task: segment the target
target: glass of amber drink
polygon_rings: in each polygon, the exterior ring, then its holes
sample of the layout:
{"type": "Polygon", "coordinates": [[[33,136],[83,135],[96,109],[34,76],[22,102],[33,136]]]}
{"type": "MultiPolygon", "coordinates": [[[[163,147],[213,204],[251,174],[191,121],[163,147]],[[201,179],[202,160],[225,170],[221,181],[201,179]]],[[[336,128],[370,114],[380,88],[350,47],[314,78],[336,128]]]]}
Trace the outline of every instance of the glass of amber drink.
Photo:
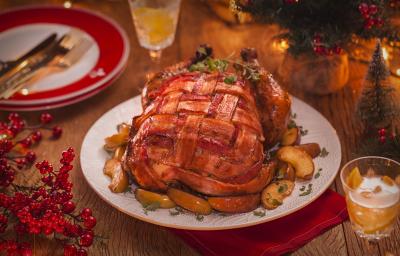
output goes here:
{"type": "Polygon", "coordinates": [[[352,160],[343,167],[340,174],[346,198],[347,207],[353,230],[361,237],[371,241],[375,241],[389,236],[395,224],[400,211],[400,164],[393,160],[381,157],[369,156],[352,160]]]}
{"type": "Polygon", "coordinates": [[[156,62],[160,60],[161,56],[161,51],[172,44],[174,40],[179,14],[181,0],[129,0],[130,7],[138,39],[141,46],[149,50],[150,56],[156,62]]]}

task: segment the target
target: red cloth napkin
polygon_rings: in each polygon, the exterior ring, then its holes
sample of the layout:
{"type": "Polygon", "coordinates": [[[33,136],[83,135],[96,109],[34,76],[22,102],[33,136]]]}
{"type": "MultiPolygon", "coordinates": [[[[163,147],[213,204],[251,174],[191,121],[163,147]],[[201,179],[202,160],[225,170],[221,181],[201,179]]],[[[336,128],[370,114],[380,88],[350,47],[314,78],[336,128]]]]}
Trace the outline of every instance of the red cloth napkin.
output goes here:
{"type": "Polygon", "coordinates": [[[335,226],[345,221],[348,217],[344,198],[337,193],[331,190],[327,190],[324,194],[308,206],[288,216],[266,223],[250,227],[238,229],[215,231],[197,231],[169,229],[189,245],[205,256],[227,255],[231,256],[240,255],[268,256],[279,255],[295,250],[330,228],[335,226]]]}

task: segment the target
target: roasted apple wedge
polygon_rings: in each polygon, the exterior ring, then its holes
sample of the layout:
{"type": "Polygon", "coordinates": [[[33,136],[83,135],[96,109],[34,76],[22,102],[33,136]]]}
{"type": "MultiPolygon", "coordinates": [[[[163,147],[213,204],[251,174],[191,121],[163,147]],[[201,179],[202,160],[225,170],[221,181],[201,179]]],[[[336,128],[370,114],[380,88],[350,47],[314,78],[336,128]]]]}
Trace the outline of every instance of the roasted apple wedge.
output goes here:
{"type": "Polygon", "coordinates": [[[150,205],[154,203],[158,203],[160,208],[172,208],[176,206],[176,204],[166,195],[164,195],[153,192],[138,188],[138,189],[135,190],[135,196],[138,201],[143,205],[150,205]]]}
{"type": "Polygon", "coordinates": [[[287,129],[283,135],[281,141],[281,145],[284,146],[290,146],[299,143],[300,139],[300,131],[298,127],[293,127],[288,129],[287,129]]]}
{"type": "Polygon", "coordinates": [[[238,196],[220,197],[209,197],[208,200],[212,208],[218,211],[228,213],[240,213],[252,211],[258,207],[260,203],[260,194],[251,194],[249,195],[238,196]]]}
{"type": "Polygon", "coordinates": [[[287,146],[280,148],[277,153],[277,156],[279,160],[286,162],[292,165],[295,170],[296,177],[304,179],[311,179],[313,175],[314,171],[314,165],[312,157],[309,154],[302,150],[298,148],[291,146],[287,146]]]}
{"type": "Polygon", "coordinates": [[[293,192],[294,186],[295,185],[293,181],[285,180],[282,180],[272,183],[265,188],[262,193],[261,199],[263,206],[267,209],[274,209],[276,208],[283,203],[283,200],[293,192]]]}
{"type": "Polygon", "coordinates": [[[301,144],[294,147],[301,149],[307,153],[313,158],[315,158],[319,156],[321,152],[321,148],[320,148],[319,144],[315,143],[307,143],[305,144],[301,144]]]}
{"type": "Polygon", "coordinates": [[[120,161],[114,158],[106,161],[104,168],[104,174],[105,174],[111,178],[111,182],[109,185],[110,190],[115,193],[120,193],[125,192],[129,184],[129,181],[127,173],[122,169],[120,161]]]}
{"type": "Polygon", "coordinates": [[[212,210],[211,206],[210,206],[209,202],[204,199],[183,191],[174,188],[170,188],[167,192],[168,197],[173,200],[176,204],[185,209],[197,214],[206,215],[207,215],[211,214],[212,210]]]}

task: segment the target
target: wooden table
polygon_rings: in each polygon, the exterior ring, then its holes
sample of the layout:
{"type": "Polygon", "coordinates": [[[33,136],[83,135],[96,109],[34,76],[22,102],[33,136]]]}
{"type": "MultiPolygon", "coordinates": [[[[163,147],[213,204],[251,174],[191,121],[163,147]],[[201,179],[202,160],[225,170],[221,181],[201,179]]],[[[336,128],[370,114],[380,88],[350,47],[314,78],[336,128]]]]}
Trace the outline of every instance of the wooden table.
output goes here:
{"type": "MultiPolygon", "coordinates": [[[[44,142],[39,150],[43,153],[39,156],[56,162],[60,152],[68,146],[72,146],[79,152],[83,138],[90,127],[101,115],[114,106],[140,93],[146,73],[154,69],[146,50],[138,45],[131,18],[127,1],[106,1],[92,0],[90,1],[75,1],[74,6],[85,8],[100,12],[115,19],[125,30],[129,36],[131,49],[130,56],[126,70],[113,86],[99,94],[83,102],[70,106],[50,111],[56,118],[56,123],[64,128],[64,134],[58,142],[44,142]]],[[[79,207],[91,207],[98,221],[95,232],[104,238],[90,249],[90,255],[197,255],[197,253],[163,228],[137,220],[122,213],[105,203],[93,192],[84,179],[77,159],[75,163],[76,168],[72,175],[74,186],[73,191],[79,207]]],[[[161,66],[165,66],[190,57],[199,44],[206,42],[212,45],[217,56],[227,56],[234,51],[238,52],[241,47],[249,46],[261,49],[261,61],[272,71],[277,70],[270,57],[262,54],[268,43],[275,29],[255,24],[243,26],[230,26],[219,20],[200,0],[183,0],[180,21],[175,43],[164,51],[161,66]]],[[[361,128],[354,116],[354,105],[367,66],[351,62],[351,76],[346,89],[328,96],[320,97],[305,94],[300,90],[290,89],[291,93],[304,100],[322,113],[336,129],[342,143],[343,163],[351,159],[359,141],[361,128]]],[[[330,230],[313,240],[297,251],[292,255],[366,255],[366,248],[362,241],[352,232],[349,221],[330,230]]],[[[383,239],[374,255],[386,255],[387,250],[396,255],[400,255],[400,222],[397,222],[396,229],[391,239],[383,239]]],[[[62,251],[56,243],[45,239],[35,239],[35,255],[51,255],[62,254],[62,251]]],[[[39,1],[27,0],[0,1],[0,10],[28,4],[35,4],[39,1]]],[[[331,188],[343,193],[338,177],[331,188]]],[[[28,119],[36,119],[39,113],[23,113],[28,119]]],[[[61,1],[46,0],[39,2],[61,5],[61,1]]],[[[4,118],[7,113],[1,112],[0,117],[4,118]]]]}

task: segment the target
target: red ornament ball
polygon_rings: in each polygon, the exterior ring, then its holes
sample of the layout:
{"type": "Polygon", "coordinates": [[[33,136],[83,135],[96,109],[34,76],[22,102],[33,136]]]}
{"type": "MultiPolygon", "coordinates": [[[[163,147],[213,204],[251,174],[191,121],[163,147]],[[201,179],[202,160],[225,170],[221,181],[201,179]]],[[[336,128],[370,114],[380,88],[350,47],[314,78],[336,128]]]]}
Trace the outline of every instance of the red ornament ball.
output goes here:
{"type": "Polygon", "coordinates": [[[379,139],[379,142],[383,144],[387,143],[386,142],[386,137],[385,136],[381,136],[379,139]]]}
{"type": "Polygon", "coordinates": [[[386,130],[387,129],[383,128],[378,130],[378,134],[381,136],[385,136],[386,134],[386,130]]]}

